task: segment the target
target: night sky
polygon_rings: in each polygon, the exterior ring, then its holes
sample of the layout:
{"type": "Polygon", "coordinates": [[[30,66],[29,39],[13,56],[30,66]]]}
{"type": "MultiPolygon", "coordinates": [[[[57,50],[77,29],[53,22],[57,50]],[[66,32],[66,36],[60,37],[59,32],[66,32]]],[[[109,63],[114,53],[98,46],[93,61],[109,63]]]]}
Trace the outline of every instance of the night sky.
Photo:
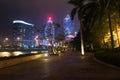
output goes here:
{"type": "MultiPolygon", "coordinates": [[[[60,23],[62,27],[63,23],[63,20],[66,15],[71,12],[71,11],[73,7],[73,6],[67,3],[68,0],[0,0],[0,28],[1,26],[0,33],[0,38],[4,37],[6,37],[4,36],[9,37],[11,32],[12,26],[13,26],[12,21],[17,19],[18,20],[23,20],[30,23],[34,24],[35,26],[39,28],[43,26],[44,25],[45,25],[48,16],[52,16],[54,22],[59,23],[60,23]]],[[[74,24],[74,31],[78,31],[79,26],[77,22],[77,18],[74,22],[75,26],[74,24]]]]}

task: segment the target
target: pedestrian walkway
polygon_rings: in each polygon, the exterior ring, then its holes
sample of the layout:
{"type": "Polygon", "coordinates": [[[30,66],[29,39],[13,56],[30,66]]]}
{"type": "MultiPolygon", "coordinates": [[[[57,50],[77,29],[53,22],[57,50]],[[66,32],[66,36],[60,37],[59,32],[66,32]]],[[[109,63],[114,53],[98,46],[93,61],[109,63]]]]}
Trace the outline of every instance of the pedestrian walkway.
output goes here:
{"type": "Polygon", "coordinates": [[[92,53],[85,53],[85,55],[83,56],[79,54],[81,53],[77,52],[69,52],[65,54],[65,57],[67,57],[68,65],[64,66],[64,68],[49,76],[43,79],[46,80],[120,80],[120,70],[118,69],[112,68],[107,66],[103,64],[101,64],[93,59],[94,57],[92,53]]]}

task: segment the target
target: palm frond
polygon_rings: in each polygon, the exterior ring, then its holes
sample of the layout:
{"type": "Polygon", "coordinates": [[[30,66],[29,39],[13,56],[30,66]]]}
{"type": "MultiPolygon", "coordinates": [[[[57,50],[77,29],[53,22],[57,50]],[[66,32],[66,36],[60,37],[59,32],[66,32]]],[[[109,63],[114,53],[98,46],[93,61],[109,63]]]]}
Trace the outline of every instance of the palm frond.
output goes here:
{"type": "Polygon", "coordinates": [[[76,7],[72,9],[71,14],[71,20],[73,20],[78,8],[79,7],[76,7]]]}

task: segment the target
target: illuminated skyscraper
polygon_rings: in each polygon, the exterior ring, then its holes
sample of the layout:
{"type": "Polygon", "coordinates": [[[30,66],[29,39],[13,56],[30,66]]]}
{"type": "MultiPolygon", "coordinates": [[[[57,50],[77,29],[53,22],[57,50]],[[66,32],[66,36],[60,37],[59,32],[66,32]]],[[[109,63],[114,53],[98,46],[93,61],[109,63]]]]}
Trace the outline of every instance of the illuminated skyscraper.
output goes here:
{"type": "Polygon", "coordinates": [[[63,25],[64,27],[64,32],[65,36],[66,36],[72,33],[73,27],[71,19],[69,14],[67,14],[67,15],[64,19],[63,25]]]}
{"type": "Polygon", "coordinates": [[[50,42],[50,44],[54,43],[55,37],[55,33],[54,35],[55,31],[55,28],[53,24],[53,22],[50,16],[46,24],[44,32],[45,36],[45,39],[50,42]]]}
{"type": "Polygon", "coordinates": [[[22,47],[26,47],[26,48],[33,45],[34,43],[34,27],[33,26],[35,25],[19,20],[14,20],[13,22],[14,26],[12,31],[13,33],[13,45],[16,45],[22,47]]]}
{"type": "Polygon", "coordinates": [[[69,14],[67,14],[67,15],[64,19],[64,24],[63,25],[64,27],[64,31],[65,41],[68,41],[66,42],[72,41],[75,36],[74,37],[73,30],[73,23],[72,22],[69,14]]]}

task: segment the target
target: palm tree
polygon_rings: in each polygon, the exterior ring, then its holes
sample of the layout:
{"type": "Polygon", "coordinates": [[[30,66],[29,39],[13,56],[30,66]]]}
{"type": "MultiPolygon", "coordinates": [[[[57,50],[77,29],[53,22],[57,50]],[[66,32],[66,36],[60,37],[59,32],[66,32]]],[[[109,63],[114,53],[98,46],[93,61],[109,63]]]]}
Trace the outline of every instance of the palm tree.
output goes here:
{"type": "Polygon", "coordinates": [[[75,6],[71,12],[71,19],[73,20],[76,13],[78,14],[78,18],[80,22],[80,32],[81,46],[81,54],[84,55],[84,46],[83,41],[82,30],[84,25],[83,22],[84,22],[86,17],[88,16],[89,12],[91,12],[91,7],[95,6],[96,5],[96,1],[94,0],[71,0],[67,3],[74,5],[75,6]]]}

